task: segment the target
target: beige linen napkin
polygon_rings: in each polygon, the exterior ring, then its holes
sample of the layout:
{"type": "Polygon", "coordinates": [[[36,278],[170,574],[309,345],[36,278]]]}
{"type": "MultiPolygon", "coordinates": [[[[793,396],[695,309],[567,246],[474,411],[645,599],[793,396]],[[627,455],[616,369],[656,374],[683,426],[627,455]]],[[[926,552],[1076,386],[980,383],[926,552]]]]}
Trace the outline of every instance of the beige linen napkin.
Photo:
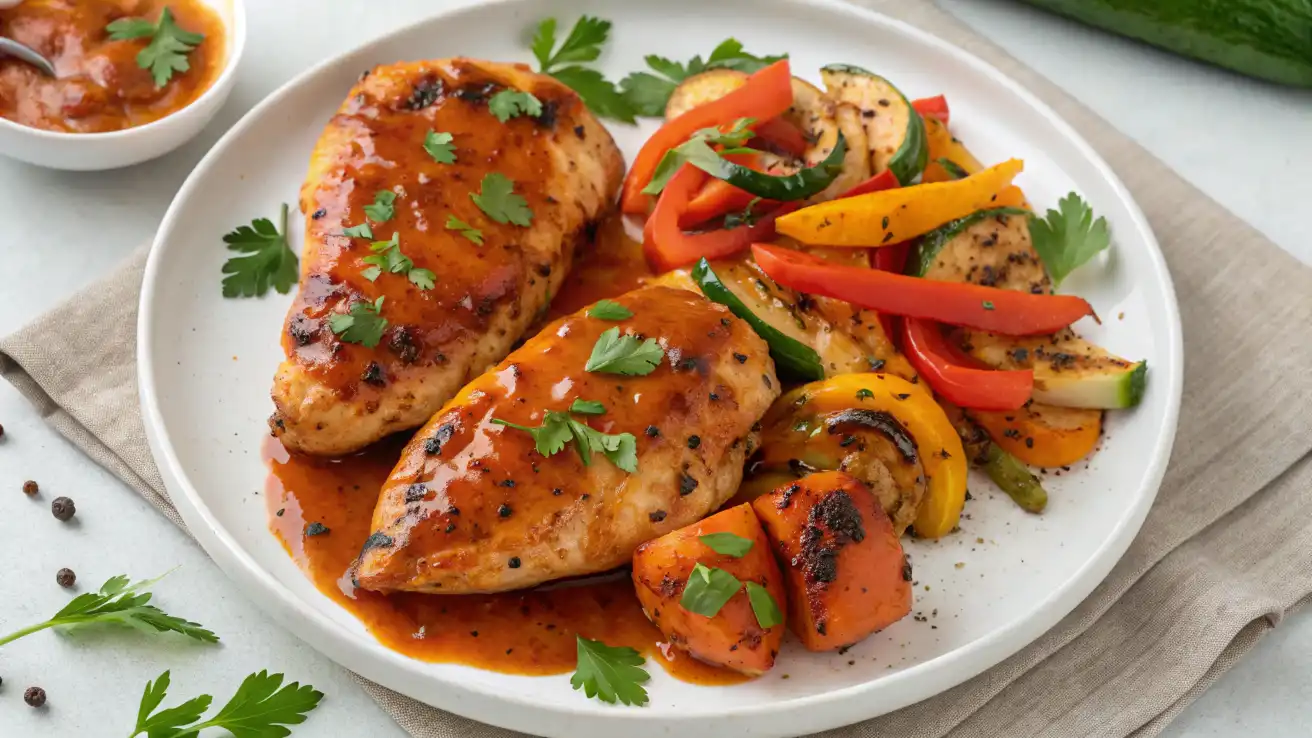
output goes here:
{"type": "MultiPolygon", "coordinates": [[[[1041,77],[923,0],[867,0],[865,4],[919,26],[979,55],[1023,83],[1074,125],[1115,168],[1144,209],[1166,254],[1179,296],[1185,332],[1185,394],[1175,449],[1159,497],[1137,539],[1104,583],[1066,619],[1012,658],[953,690],[889,715],[826,734],[846,738],[937,738],[941,736],[1153,736],[1312,592],[1312,453],[1312,272],[1172,173],[1163,164],[1041,77]]],[[[137,405],[134,354],[136,300],[145,259],[144,249],[109,278],[0,343],[0,372],[33,402],[59,431],[181,525],[148,453],[137,405]]],[[[515,734],[444,713],[362,680],[365,689],[416,738],[499,738],[515,734]]]]}

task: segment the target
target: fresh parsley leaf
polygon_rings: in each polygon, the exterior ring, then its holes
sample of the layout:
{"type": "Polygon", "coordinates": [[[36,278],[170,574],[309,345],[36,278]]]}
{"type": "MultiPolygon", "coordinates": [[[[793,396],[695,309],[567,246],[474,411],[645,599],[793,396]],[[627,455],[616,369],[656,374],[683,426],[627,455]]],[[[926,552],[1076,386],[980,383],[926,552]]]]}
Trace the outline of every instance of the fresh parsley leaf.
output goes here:
{"type": "Polygon", "coordinates": [[[740,558],[746,555],[753,547],[755,541],[727,532],[711,533],[699,536],[699,540],[718,554],[731,556],[735,558],[740,558]]]}
{"type": "Polygon", "coordinates": [[[345,342],[359,344],[369,348],[375,347],[380,341],[389,324],[381,315],[384,297],[380,296],[372,303],[365,301],[359,301],[352,304],[348,313],[335,313],[329,316],[330,330],[345,342]]]}
{"type": "Polygon", "coordinates": [[[364,211],[367,217],[377,223],[387,222],[394,216],[394,203],[396,199],[396,194],[388,190],[381,190],[376,193],[372,204],[364,206],[364,211]]]}
{"type": "Polygon", "coordinates": [[[783,616],[778,604],[766,588],[754,581],[748,581],[745,586],[753,612],[759,625],[763,628],[769,628],[783,623],[783,616]]]}
{"type": "Polygon", "coordinates": [[[1070,273],[1110,246],[1110,236],[1108,224],[1103,216],[1094,220],[1091,208],[1076,193],[1072,192],[1058,202],[1060,211],[1048,210],[1046,220],[1034,215],[1030,215],[1030,231],[1033,245],[1043,262],[1052,280],[1054,292],[1070,273]]]}
{"type": "Polygon", "coordinates": [[[455,149],[453,142],[453,134],[446,132],[439,132],[429,129],[425,137],[423,147],[433,160],[438,163],[451,164],[456,162],[455,149]]]}
{"type": "Polygon", "coordinates": [[[579,66],[571,66],[555,71],[550,75],[574,90],[592,112],[601,117],[613,119],[628,123],[635,123],[637,113],[623,93],[599,71],[579,66]]]}
{"type": "Polygon", "coordinates": [[[655,74],[648,72],[633,72],[621,81],[620,88],[624,96],[639,115],[658,117],[662,116],[669,99],[679,83],[692,76],[713,69],[732,69],[751,74],[770,64],[783,59],[787,55],[758,57],[745,51],[742,44],[734,38],[729,38],[717,46],[705,61],[699,56],[695,56],[686,65],[654,54],[644,58],[647,65],[655,74]]]}
{"type": "Polygon", "coordinates": [[[374,238],[370,225],[366,222],[359,225],[344,229],[343,234],[349,237],[356,238],[358,237],[369,238],[374,238]]]}
{"type": "Polygon", "coordinates": [[[413,261],[400,250],[399,232],[394,232],[388,241],[374,241],[370,246],[373,255],[365,257],[362,261],[373,266],[362,270],[360,274],[370,281],[374,281],[383,273],[404,273],[411,282],[424,291],[433,288],[435,275],[432,271],[415,267],[413,261]]]}
{"type": "Polygon", "coordinates": [[[555,49],[557,21],[553,18],[544,19],[538,26],[532,42],[531,48],[542,72],[549,74],[576,91],[586,105],[597,115],[630,123],[636,122],[634,110],[621,92],[599,72],[578,64],[595,61],[600,56],[602,47],[608,39],[611,23],[594,17],[581,16],[559,49],[555,49]]]}
{"type": "Polygon", "coordinates": [[[741,118],[736,121],[728,131],[722,131],[717,128],[705,128],[696,132],[685,142],[665,152],[658,164],[650,182],[642,191],[646,194],[660,194],[673,176],[684,163],[690,163],[706,172],[716,172],[720,170],[721,156],[728,153],[743,153],[753,151],[739,147],[755,133],[748,127],[756,121],[751,118],[741,118]],[[712,149],[712,144],[733,147],[719,152],[712,149]]]}
{"type": "Polygon", "coordinates": [[[874,394],[870,389],[866,388],[862,388],[857,391],[856,398],[859,402],[865,399],[873,398],[874,394]]]}
{"type": "Polygon", "coordinates": [[[642,341],[631,335],[620,336],[618,327],[612,327],[601,334],[593,349],[585,367],[585,371],[635,376],[643,376],[651,373],[659,366],[664,355],[663,350],[653,337],[642,341]]]}
{"type": "Polygon", "coordinates": [[[176,632],[196,640],[213,643],[219,640],[217,635],[197,623],[167,614],[153,605],[148,604],[153,594],[145,591],[166,575],[130,584],[127,576],[121,575],[108,579],[97,592],[78,595],[48,620],[19,630],[0,639],[0,646],[30,634],[53,627],[85,625],[91,623],[116,623],[130,626],[146,632],[176,632]]]}
{"type": "Polygon", "coordinates": [[[498,172],[490,172],[484,176],[480,186],[480,193],[470,193],[470,197],[488,217],[499,223],[512,223],[518,226],[529,227],[533,214],[522,196],[513,193],[514,182],[498,172]]]}
{"type": "Polygon", "coordinates": [[[157,87],[163,87],[171,78],[175,72],[184,72],[190,69],[187,54],[205,39],[202,34],[187,32],[176,25],[173,14],[169,8],[165,6],[157,23],[152,23],[140,18],[124,18],[109,23],[105,28],[111,40],[127,40],[150,37],[150,43],[137,54],[137,63],[140,68],[150,70],[157,87]]]}
{"type": "Polygon", "coordinates": [[[724,227],[726,230],[744,226],[749,227],[756,224],[760,217],[758,213],[754,212],[754,208],[761,202],[762,198],[758,197],[754,197],[746,206],[743,211],[734,213],[729,213],[724,216],[724,227]]]}
{"type": "Polygon", "coordinates": [[[608,299],[604,299],[599,301],[590,308],[587,313],[588,316],[602,320],[615,321],[624,320],[633,316],[634,314],[631,310],[619,303],[608,299]]]}
{"type": "Polygon", "coordinates": [[[483,245],[484,241],[482,232],[461,220],[450,213],[444,227],[449,230],[457,230],[466,238],[477,245],[483,245]]]}
{"type": "Polygon", "coordinates": [[[753,137],[756,133],[749,127],[757,121],[753,118],[746,117],[735,120],[729,130],[724,131],[717,127],[711,127],[700,129],[693,134],[693,138],[701,139],[708,144],[730,147],[737,147],[741,146],[753,137]]]}
{"type": "Polygon", "coordinates": [[[541,115],[543,109],[541,101],[530,93],[512,89],[505,89],[494,95],[489,101],[489,109],[500,122],[504,123],[510,119],[522,115],[536,117],[541,115]]]}
{"type": "Polygon", "coordinates": [[[599,415],[605,413],[604,405],[598,401],[592,401],[576,398],[570,405],[569,412],[578,414],[589,415],[599,415]]]}
{"type": "Polygon", "coordinates": [[[165,697],[170,683],[170,673],[166,671],[153,682],[148,682],[142,698],[134,731],[129,738],[144,734],[151,738],[193,738],[208,728],[220,728],[239,738],[281,738],[291,733],[285,726],[303,723],[308,713],[316,708],[324,695],[310,686],[294,682],[282,687],[283,675],[264,671],[247,676],[232,698],[211,718],[197,723],[213,701],[211,695],[202,695],[171,708],[154,713],[165,697]]]}
{"type": "Polygon", "coordinates": [[[431,290],[435,285],[436,274],[430,270],[421,268],[411,268],[407,275],[408,279],[421,290],[431,290]]]}
{"type": "Polygon", "coordinates": [[[593,453],[601,453],[619,468],[630,473],[636,471],[636,438],[628,433],[612,435],[604,434],[562,412],[549,411],[545,414],[542,424],[536,428],[517,424],[495,418],[490,422],[527,432],[534,438],[537,452],[547,457],[561,451],[568,442],[573,441],[584,465],[590,466],[593,453]]]}
{"type": "Polygon", "coordinates": [[[601,642],[587,639],[579,635],[577,639],[577,660],[575,673],[571,676],[571,684],[575,690],[582,689],[588,698],[594,697],[609,704],[644,705],[648,702],[648,694],[641,684],[649,680],[649,674],[641,667],[646,661],[636,650],[628,647],[611,647],[601,642]]]}
{"type": "Polygon", "coordinates": [[[271,285],[279,294],[286,294],[298,280],[298,258],[291,249],[286,237],[287,230],[288,206],[284,203],[281,207],[279,228],[266,218],[255,219],[249,226],[242,226],[222,237],[228,249],[247,256],[229,258],[222,268],[222,274],[230,275],[223,279],[222,294],[226,298],[263,296],[271,285]]]}
{"type": "Polygon", "coordinates": [[[687,611],[710,618],[714,617],[727,602],[742,589],[742,583],[730,573],[718,568],[709,568],[698,562],[694,567],[686,584],[679,604],[687,611]]]}

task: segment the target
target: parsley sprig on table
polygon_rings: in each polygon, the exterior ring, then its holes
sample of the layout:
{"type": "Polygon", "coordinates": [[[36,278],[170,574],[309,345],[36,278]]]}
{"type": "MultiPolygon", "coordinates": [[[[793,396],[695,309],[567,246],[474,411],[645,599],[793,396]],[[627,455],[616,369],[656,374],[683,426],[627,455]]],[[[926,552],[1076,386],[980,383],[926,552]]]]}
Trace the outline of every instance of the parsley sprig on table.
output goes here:
{"type": "Polygon", "coordinates": [[[232,698],[212,717],[202,721],[201,717],[210,706],[213,699],[211,695],[199,695],[177,706],[156,711],[166,697],[170,682],[170,672],[166,671],[154,681],[147,683],[140,704],[136,723],[128,738],[144,734],[151,738],[194,738],[206,728],[221,728],[240,738],[283,738],[291,733],[285,726],[303,723],[307,714],[318,706],[323,694],[312,687],[295,682],[282,686],[284,676],[263,671],[246,677],[232,698]]]}
{"type": "Polygon", "coordinates": [[[111,40],[127,40],[150,37],[149,44],[138,53],[137,62],[139,67],[150,70],[157,87],[163,87],[176,72],[184,72],[190,69],[187,55],[204,40],[203,34],[187,32],[176,25],[172,11],[167,6],[162,10],[159,20],[153,23],[141,18],[121,18],[105,26],[111,40]]]}
{"type": "Polygon", "coordinates": [[[517,226],[528,227],[531,223],[533,213],[522,196],[513,193],[514,182],[499,172],[489,172],[481,181],[479,193],[470,193],[470,197],[489,218],[501,224],[512,223],[517,226]]]}
{"type": "Polygon", "coordinates": [[[168,573],[154,579],[131,583],[126,575],[118,575],[107,580],[98,591],[78,595],[48,620],[19,630],[0,639],[1,646],[30,634],[53,627],[69,627],[97,623],[115,623],[130,626],[146,632],[175,632],[197,640],[212,643],[219,641],[219,637],[199,624],[168,614],[151,604],[152,593],[145,591],[168,573]]]}
{"type": "MultiPolygon", "coordinates": [[[[593,453],[600,453],[622,470],[632,473],[637,470],[636,439],[631,433],[605,434],[572,417],[569,412],[547,411],[541,424],[536,427],[526,426],[495,418],[490,422],[526,432],[534,439],[538,453],[548,458],[562,450],[572,440],[584,466],[591,466],[593,453]]],[[[605,410],[599,403],[575,400],[569,411],[580,414],[601,414],[605,410]]]]}
{"type": "Polygon", "coordinates": [[[618,327],[612,327],[601,334],[593,349],[585,367],[585,371],[635,376],[643,376],[652,373],[660,364],[665,352],[652,337],[642,341],[631,335],[620,335],[618,327]]]}
{"type": "Polygon", "coordinates": [[[571,684],[575,690],[582,689],[588,698],[595,697],[604,702],[612,704],[619,702],[626,705],[644,706],[648,701],[647,692],[641,685],[650,679],[649,674],[641,667],[646,661],[639,652],[630,647],[612,647],[601,642],[577,636],[577,659],[576,670],[571,679],[571,684]]]}
{"type": "Polygon", "coordinates": [[[713,69],[731,69],[751,74],[787,56],[785,55],[760,57],[745,51],[741,42],[730,37],[717,46],[705,61],[699,54],[684,64],[654,54],[644,57],[648,67],[656,73],[644,72],[631,73],[620,82],[620,89],[626,100],[638,115],[659,117],[664,115],[665,107],[678,84],[689,77],[713,69]]]}
{"type": "Polygon", "coordinates": [[[581,65],[599,59],[602,47],[608,39],[611,26],[609,21],[589,16],[581,16],[558,48],[556,44],[556,18],[548,18],[540,22],[532,41],[531,49],[539,64],[540,71],[550,75],[575,90],[588,108],[598,115],[630,123],[635,122],[635,111],[613,82],[609,81],[597,70],[581,65]]]}
{"type": "Polygon", "coordinates": [[[1103,216],[1094,220],[1091,208],[1076,193],[1072,192],[1059,201],[1059,211],[1048,210],[1046,220],[1035,215],[1030,215],[1030,233],[1034,247],[1051,277],[1054,291],[1070,273],[1110,246],[1110,236],[1108,224],[1103,216]]]}
{"type": "Polygon", "coordinates": [[[286,294],[298,279],[298,259],[287,241],[288,204],[281,205],[279,227],[266,218],[257,218],[249,225],[239,227],[222,238],[228,249],[246,255],[229,258],[222,268],[222,273],[229,275],[223,279],[223,296],[229,298],[263,296],[271,285],[279,294],[286,294]]]}
{"type": "Polygon", "coordinates": [[[352,304],[348,313],[335,313],[329,316],[329,327],[342,341],[359,344],[369,348],[376,347],[390,323],[381,314],[384,298],[380,296],[374,302],[358,301],[352,304]]]}

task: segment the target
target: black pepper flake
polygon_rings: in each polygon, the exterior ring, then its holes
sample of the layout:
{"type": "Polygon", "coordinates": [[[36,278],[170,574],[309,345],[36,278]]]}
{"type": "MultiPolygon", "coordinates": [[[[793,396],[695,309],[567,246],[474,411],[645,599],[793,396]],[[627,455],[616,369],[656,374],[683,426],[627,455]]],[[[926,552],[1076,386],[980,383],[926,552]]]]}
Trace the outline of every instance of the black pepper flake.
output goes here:
{"type": "Polygon", "coordinates": [[[680,477],[679,486],[679,491],[681,496],[687,496],[696,490],[700,483],[694,478],[686,473],[682,473],[680,477]]]}
{"type": "Polygon", "coordinates": [[[742,364],[746,363],[748,357],[744,354],[733,352],[733,357],[738,363],[742,364]]]}
{"type": "Polygon", "coordinates": [[[283,516],[285,512],[285,508],[280,508],[275,512],[276,517],[281,517],[283,516]]]}
{"type": "Polygon", "coordinates": [[[902,568],[902,577],[904,581],[910,582],[913,578],[913,568],[909,561],[904,556],[904,564],[902,568]]]}
{"type": "Polygon", "coordinates": [[[501,482],[500,485],[503,487],[512,488],[516,486],[515,480],[507,479],[501,482]]]}
{"type": "Polygon", "coordinates": [[[877,372],[882,370],[886,364],[886,360],[871,357],[867,357],[871,372],[877,372]]]}
{"type": "Polygon", "coordinates": [[[1027,448],[1034,448],[1034,439],[1031,437],[1026,437],[1024,442],[1027,448]]]}
{"type": "Polygon", "coordinates": [[[313,212],[312,219],[316,220],[320,219],[326,215],[326,209],[320,208],[313,212]]]}
{"type": "Polygon", "coordinates": [[[448,515],[453,516],[459,516],[460,512],[459,508],[453,505],[446,511],[448,515]]]}
{"type": "Polygon", "coordinates": [[[941,448],[938,453],[941,458],[946,459],[951,458],[951,454],[944,448],[941,448]]]}
{"type": "Polygon", "coordinates": [[[502,518],[507,518],[511,516],[512,512],[511,507],[507,504],[501,504],[498,509],[498,515],[502,518]]]}
{"type": "Polygon", "coordinates": [[[687,442],[687,447],[690,449],[697,449],[701,444],[701,438],[697,435],[693,435],[688,437],[687,442]]]}
{"type": "Polygon", "coordinates": [[[311,537],[326,534],[330,532],[330,529],[321,522],[316,521],[307,525],[303,534],[307,537],[311,537]]]}
{"type": "Polygon", "coordinates": [[[887,230],[890,222],[889,216],[883,216],[881,223],[881,229],[887,230]]]}
{"type": "Polygon", "coordinates": [[[1005,430],[1003,435],[1008,438],[1017,439],[1021,437],[1020,431],[1014,428],[1009,428],[1005,430]]]}
{"type": "Polygon", "coordinates": [[[581,500],[585,501],[589,499],[590,499],[590,494],[586,493],[585,493],[580,496],[581,500]]]}
{"type": "Polygon", "coordinates": [[[1028,356],[1028,351],[1024,348],[1017,348],[1012,351],[1011,355],[1013,360],[1017,362],[1023,362],[1027,360],[1028,356]]]}
{"type": "Polygon", "coordinates": [[[364,543],[362,551],[367,551],[374,548],[386,548],[390,547],[394,544],[394,540],[389,536],[381,532],[375,532],[368,537],[364,543]]]}
{"type": "MultiPolygon", "coordinates": [[[[512,569],[516,569],[520,568],[521,564],[521,559],[518,557],[511,557],[508,561],[508,567],[512,569]]],[[[508,649],[507,654],[511,653],[508,649]]]]}
{"type": "Polygon", "coordinates": [[[764,383],[766,387],[772,389],[773,387],[773,383],[769,376],[763,374],[762,377],[764,383]]]}
{"type": "Polygon", "coordinates": [[[563,494],[563,490],[560,488],[554,488],[552,491],[552,495],[555,496],[559,496],[563,494]]]}
{"type": "Polygon", "coordinates": [[[816,626],[816,630],[819,635],[827,635],[827,627],[825,621],[819,621],[816,626]]]}
{"type": "Polygon", "coordinates": [[[680,369],[687,371],[691,371],[697,369],[697,359],[689,357],[682,360],[679,364],[680,369]]]}
{"type": "Polygon", "coordinates": [[[855,436],[849,435],[845,435],[841,440],[839,446],[845,448],[852,445],[857,440],[855,436]]]}
{"type": "Polygon", "coordinates": [[[720,396],[714,392],[709,392],[709,400],[713,402],[719,400],[720,396]]]}
{"type": "Polygon", "coordinates": [[[581,140],[585,140],[585,128],[583,125],[579,125],[574,127],[573,131],[577,137],[581,140]]]}
{"type": "Polygon", "coordinates": [[[445,533],[450,534],[456,530],[456,525],[453,521],[445,527],[445,533]]]}
{"type": "Polygon", "coordinates": [[[430,77],[421,80],[415,84],[410,97],[405,103],[405,107],[410,110],[419,110],[436,103],[443,90],[443,85],[440,79],[430,77]]]}
{"type": "Polygon", "coordinates": [[[649,520],[652,522],[660,522],[664,520],[667,516],[666,511],[662,510],[657,510],[649,513],[649,520]]]}
{"type": "Polygon", "coordinates": [[[899,393],[895,395],[896,399],[901,400],[905,400],[912,396],[908,393],[899,393]]]}

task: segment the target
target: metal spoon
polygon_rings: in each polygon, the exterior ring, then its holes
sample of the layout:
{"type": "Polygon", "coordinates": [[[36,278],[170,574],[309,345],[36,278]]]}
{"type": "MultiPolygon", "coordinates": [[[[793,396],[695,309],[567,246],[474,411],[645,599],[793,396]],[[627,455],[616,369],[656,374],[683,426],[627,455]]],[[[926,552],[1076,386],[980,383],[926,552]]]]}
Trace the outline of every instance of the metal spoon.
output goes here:
{"type": "Polygon", "coordinates": [[[0,37],[0,57],[9,56],[30,64],[46,75],[55,78],[57,74],[54,65],[42,55],[30,47],[8,38],[0,37]]]}

